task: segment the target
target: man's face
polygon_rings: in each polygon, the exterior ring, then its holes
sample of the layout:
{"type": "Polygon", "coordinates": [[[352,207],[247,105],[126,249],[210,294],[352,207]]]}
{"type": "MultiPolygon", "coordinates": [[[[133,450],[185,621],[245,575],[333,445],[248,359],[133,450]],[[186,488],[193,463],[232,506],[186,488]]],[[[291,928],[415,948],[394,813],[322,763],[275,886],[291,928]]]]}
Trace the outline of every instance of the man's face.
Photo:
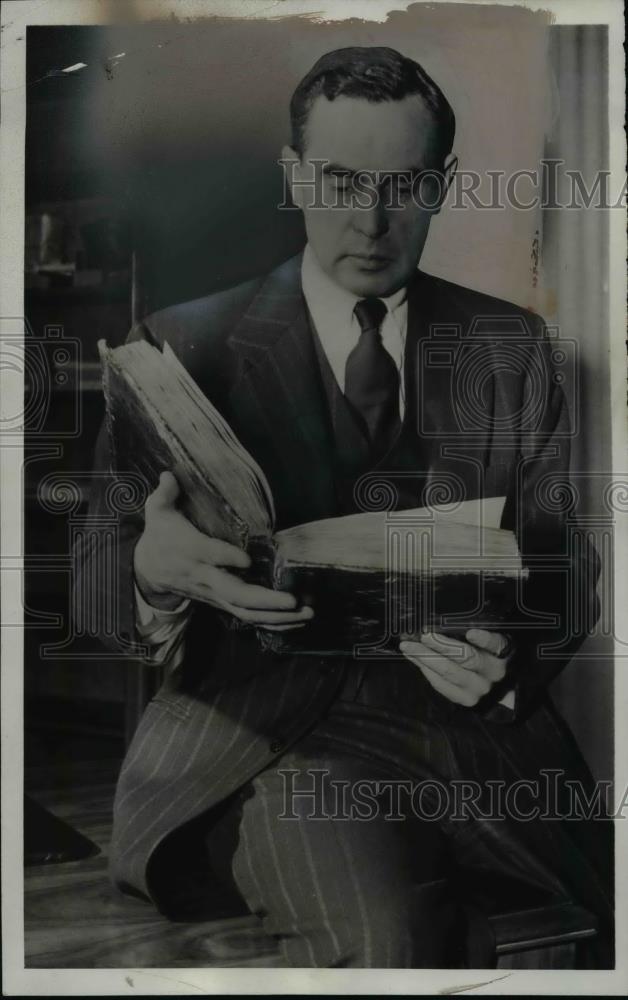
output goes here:
{"type": "MultiPolygon", "coordinates": [[[[417,266],[426,240],[432,216],[438,209],[444,187],[434,180],[417,183],[419,173],[444,168],[437,158],[438,125],[419,97],[412,95],[398,101],[371,103],[362,98],[340,97],[331,102],[320,95],[312,105],[306,128],[304,153],[292,176],[298,182],[316,180],[316,189],[293,184],[293,200],[302,208],[308,240],[323,270],[339,285],[358,296],[388,296],[408,283],[417,266]],[[327,161],[325,167],[312,161],[327,161]]],[[[298,157],[289,147],[283,151],[285,159],[298,157]]]]}

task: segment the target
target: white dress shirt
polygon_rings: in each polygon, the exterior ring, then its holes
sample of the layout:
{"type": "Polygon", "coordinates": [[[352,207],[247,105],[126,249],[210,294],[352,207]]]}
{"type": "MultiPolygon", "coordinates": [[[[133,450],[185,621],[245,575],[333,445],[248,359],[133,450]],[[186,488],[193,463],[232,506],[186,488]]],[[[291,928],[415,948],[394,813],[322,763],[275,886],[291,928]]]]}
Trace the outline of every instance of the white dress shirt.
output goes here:
{"type": "MultiPolygon", "coordinates": [[[[354,311],[355,305],[362,298],[338,286],[322,269],[308,243],[304,251],[301,272],[303,293],[315,328],[340,390],[344,392],[346,363],[349,355],[359,340],[361,329],[354,311]]],[[[407,304],[406,289],[402,288],[389,297],[381,297],[388,311],[380,327],[383,345],[394,361],[400,374],[400,392],[399,403],[401,420],[405,410],[404,387],[403,381],[405,345],[407,326],[407,304]]]]}
{"type": "MultiPolygon", "coordinates": [[[[349,354],[358,341],[361,329],[354,311],[355,304],[362,298],[338,286],[323,270],[308,243],[303,254],[301,274],[304,297],[321,344],[340,389],[344,392],[345,368],[349,354]]],[[[190,611],[190,600],[185,600],[172,611],[164,611],[151,607],[144,599],[136,585],[137,621],[138,632],[146,644],[150,646],[152,662],[174,669],[183,658],[185,629],[190,611]]],[[[404,359],[407,328],[407,295],[404,287],[388,297],[380,297],[387,307],[387,313],[380,328],[383,345],[394,360],[400,374],[400,389],[399,404],[401,420],[405,410],[404,387],[404,359]]],[[[514,692],[508,691],[501,703],[512,709],[514,705],[514,692]]]]}

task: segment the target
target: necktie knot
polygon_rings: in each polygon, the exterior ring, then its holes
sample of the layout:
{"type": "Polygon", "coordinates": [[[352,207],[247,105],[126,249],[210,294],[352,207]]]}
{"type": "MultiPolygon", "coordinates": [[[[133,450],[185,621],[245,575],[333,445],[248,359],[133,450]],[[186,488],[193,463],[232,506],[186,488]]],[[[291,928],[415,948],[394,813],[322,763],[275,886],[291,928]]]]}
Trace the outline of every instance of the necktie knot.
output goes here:
{"type": "Polygon", "coordinates": [[[363,333],[367,331],[378,331],[385,316],[387,311],[386,305],[381,299],[374,297],[359,300],[354,307],[354,312],[363,333]]]}

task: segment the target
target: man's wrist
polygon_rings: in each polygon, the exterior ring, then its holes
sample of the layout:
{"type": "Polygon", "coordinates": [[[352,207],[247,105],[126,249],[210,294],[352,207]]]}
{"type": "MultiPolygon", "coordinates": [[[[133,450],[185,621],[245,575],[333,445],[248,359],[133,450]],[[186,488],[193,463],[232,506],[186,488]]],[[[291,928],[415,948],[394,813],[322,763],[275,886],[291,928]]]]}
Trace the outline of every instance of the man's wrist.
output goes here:
{"type": "Polygon", "coordinates": [[[172,611],[181,605],[183,599],[180,595],[156,592],[147,587],[140,574],[135,573],[135,583],[139,592],[146,603],[155,609],[163,611],[172,611]]]}
{"type": "Polygon", "coordinates": [[[186,617],[191,603],[190,598],[182,598],[177,606],[171,609],[167,608],[159,608],[148,603],[143,596],[136,583],[134,583],[134,587],[136,610],[138,624],[142,626],[152,625],[157,621],[164,625],[167,622],[175,622],[183,616],[186,617]]]}
{"type": "Polygon", "coordinates": [[[135,584],[144,601],[153,608],[165,611],[171,611],[181,604],[182,596],[166,592],[159,592],[154,590],[138,568],[134,559],[133,571],[135,584]]]}

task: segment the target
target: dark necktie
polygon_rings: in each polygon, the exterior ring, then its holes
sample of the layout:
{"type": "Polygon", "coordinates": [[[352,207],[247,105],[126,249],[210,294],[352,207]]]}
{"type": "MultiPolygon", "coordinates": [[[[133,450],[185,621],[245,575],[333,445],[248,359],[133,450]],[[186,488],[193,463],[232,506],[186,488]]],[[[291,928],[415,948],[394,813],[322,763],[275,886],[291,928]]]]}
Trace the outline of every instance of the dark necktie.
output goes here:
{"type": "Polygon", "coordinates": [[[345,396],[363,420],[364,428],[371,446],[372,457],[376,459],[384,455],[392,445],[400,430],[399,399],[399,374],[396,364],[383,345],[380,328],[387,311],[384,302],[377,298],[365,298],[356,303],[354,311],[361,328],[360,339],[347,358],[345,373],[345,396]]]}

